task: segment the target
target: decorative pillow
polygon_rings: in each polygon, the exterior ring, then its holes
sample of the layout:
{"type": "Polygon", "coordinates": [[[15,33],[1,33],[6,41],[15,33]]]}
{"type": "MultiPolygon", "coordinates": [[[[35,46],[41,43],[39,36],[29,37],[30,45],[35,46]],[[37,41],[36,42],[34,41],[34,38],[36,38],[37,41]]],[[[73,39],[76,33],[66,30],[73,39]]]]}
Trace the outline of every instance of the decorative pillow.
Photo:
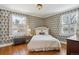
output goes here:
{"type": "Polygon", "coordinates": [[[43,32],[38,33],[41,35],[45,35],[45,33],[43,32]]]}

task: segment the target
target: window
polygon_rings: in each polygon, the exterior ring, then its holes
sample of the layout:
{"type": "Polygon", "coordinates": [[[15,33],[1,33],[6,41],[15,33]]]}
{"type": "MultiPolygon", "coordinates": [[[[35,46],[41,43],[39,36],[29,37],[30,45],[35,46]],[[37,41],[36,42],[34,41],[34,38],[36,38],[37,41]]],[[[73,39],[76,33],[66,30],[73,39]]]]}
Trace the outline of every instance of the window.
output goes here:
{"type": "Polygon", "coordinates": [[[26,17],[22,16],[14,15],[12,15],[12,35],[15,36],[21,36],[25,35],[25,33],[26,27],[25,29],[26,25],[26,17]]]}
{"type": "Polygon", "coordinates": [[[61,16],[62,20],[61,35],[66,36],[74,35],[76,33],[76,29],[77,17],[77,13],[76,12],[72,12],[72,13],[65,14],[61,16]]]}

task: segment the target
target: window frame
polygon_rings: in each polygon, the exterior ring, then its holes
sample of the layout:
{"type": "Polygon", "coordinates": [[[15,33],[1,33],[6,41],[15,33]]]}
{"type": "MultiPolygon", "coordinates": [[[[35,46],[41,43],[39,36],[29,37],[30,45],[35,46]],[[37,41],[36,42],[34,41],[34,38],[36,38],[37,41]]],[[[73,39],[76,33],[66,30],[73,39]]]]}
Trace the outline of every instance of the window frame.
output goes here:
{"type": "Polygon", "coordinates": [[[20,35],[23,36],[26,35],[26,32],[25,32],[26,28],[25,28],[27,24],[27,22],[26,22],[26,16],[23,16],[23,15],[16,15],[16,14],[12,14],[11,17],[12,18],[12,34],[13,36],[20,36],[20,35]],[[18,25],[13,24],[13,21],[15,21],[15,20],[13,20],[13,17],[16,17],[16,18],[14,18],[14,19],[20,19],[19,21],[22,22],[22,23],[19,23],[18,25]],[[14,31],[19,35],[16,35],[14,34],[14,31]],[[17,26],[14,29],[13,26],[17,26]],[[25,24],[23,24],[23,22],[25,22],[25,24]],[[22,33],[24,33],[23,35],[22,33]],[[23,20],[20,20],[23,19],[23,20]],[[19,31],[22,30],[22,31],[19,31]],[[18,28],[20,28],[18,29],[18,28]],[[16,32],[17,31],[17,32],[16,32]],[[22,34],[22,35],[21,34],[22,34]]]}
{"type": "Polygon", "coordinates": [[[61,15],[61,19],[60,17],[61,21],[61,30],[60,33],[61,31],[60,35],[65,36],[70,36],[76,34],[77,21],[78,17],[78,12],[76,11],[72,12],[71,12],[61,15]],[[66,24],[63,22],[64,20],[63,21],[64,17],[70,17],[71,15],[75,15],[75,19],[76,23],[72,23],[71,19],[70,22],[71,20],[70,24],[66,24]],[[65,28],[62,28],[66,26],[68,26],[68,31],[68,33],[63,30],[65,28]],[[74,28],[72,32],[71,31],[70,29],[69,31],[70,28],[74,28]]]}

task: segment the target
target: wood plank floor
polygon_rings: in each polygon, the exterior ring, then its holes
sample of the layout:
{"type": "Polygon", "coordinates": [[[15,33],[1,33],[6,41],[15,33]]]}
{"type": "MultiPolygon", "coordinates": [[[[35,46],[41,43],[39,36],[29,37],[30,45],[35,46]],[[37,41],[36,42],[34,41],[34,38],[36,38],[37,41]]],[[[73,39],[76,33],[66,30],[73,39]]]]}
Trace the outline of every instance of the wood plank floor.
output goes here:
{"type": "Polygon", "coordinates": [[[43,51],[37,52],[29,52],[27,49],[27,45],[25,44],[20,44],[22,45],[11,46],[0,48],[0,55],[65,55],[66,53],[66,45],[65,44],[61,44],[62,46],[60,51],[51,51],[41,52],[43,51]]]}

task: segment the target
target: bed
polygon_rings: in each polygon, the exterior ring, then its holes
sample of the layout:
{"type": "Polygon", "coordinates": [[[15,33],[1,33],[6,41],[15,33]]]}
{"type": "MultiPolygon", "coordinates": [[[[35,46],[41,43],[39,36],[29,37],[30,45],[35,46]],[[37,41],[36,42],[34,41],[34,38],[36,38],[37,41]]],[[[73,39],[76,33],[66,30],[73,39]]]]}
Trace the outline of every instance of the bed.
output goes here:
{"type": "Polygon", "coordinates": [[[61,46],[60,41],[57,39],[48,34],[49,29],[45,27],[39,27],[35,29],[36,35],[34,35],[28,44],[27,47],[29,51],[42,51],[55,50],[60,50],[61,46]]]}

